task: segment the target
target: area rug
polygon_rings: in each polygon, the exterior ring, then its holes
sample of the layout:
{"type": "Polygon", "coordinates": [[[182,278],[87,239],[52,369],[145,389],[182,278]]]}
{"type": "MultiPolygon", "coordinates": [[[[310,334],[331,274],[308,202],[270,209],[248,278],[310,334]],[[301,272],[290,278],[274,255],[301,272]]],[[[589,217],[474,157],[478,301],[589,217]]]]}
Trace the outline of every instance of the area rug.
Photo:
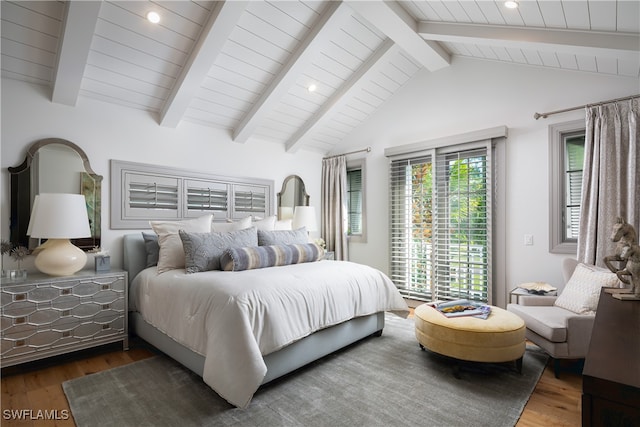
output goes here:
{"type": "Polygon", "coordinates": [[[235,408],[222,399],[197,376],[167,357],[161,355],[109,370],[68,381],[62,384],[77,426],[270,426],[428,426],[511,426],[515,425],[546,364],[547,356],[534,346],[527,348],[521,375],[512,364],[462,363],[459,380],[453,376],[454,360],[421,350],[415,338],[413,320],[387,315],[383,336],[368,338],[262,387],[256,394],[247,410],[235,408]]]}

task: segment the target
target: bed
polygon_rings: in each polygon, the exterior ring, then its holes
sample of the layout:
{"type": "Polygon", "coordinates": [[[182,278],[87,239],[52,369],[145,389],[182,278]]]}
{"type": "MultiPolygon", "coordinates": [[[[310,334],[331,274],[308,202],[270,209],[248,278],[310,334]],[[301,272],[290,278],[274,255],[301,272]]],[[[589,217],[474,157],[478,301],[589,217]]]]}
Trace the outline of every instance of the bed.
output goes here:
{"type": "Polygon", "coordinates": [[[254,393],[260,386],[368,336],[381,334],[384,327],[384,312],[389,311],[407,317],[408,307],[393,284],[382,272],[359,264],[337,261],[321,261],[236,272],[218,271],[186,274],[184,268],[158,274],[154,267],[146,268],[147,251],[141,233],[124,235],[124,267],[128,272],[130,284],[130,324],[134,333],[203,378],[206,383],[228,402],[238,407],[248,406],[254,393]],[[205,296],[204,289],[208,289],[210,281],[216,281],[216,287],[231,292],[232,296],[205,296]],[[317,316],[299,307],[306,305],[323,305],[322,316],[317,316]],[[301,288],[299,283],[306,283],[320,280],[320,288],[301,288]],[[325,298],[309,304],[305,298],[311,294],[325,298]]]}

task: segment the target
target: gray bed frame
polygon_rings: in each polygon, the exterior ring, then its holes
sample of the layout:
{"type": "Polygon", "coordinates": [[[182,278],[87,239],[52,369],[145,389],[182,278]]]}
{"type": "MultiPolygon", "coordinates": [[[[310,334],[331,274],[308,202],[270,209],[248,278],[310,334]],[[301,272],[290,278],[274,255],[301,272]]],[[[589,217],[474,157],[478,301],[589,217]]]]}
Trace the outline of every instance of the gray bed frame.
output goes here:
{"type": "MultiPolygon", "coordinates": [[[[384,311],[366,316],[358,317],[346,322],[316,332],[278,351],[264,356],[267,372],[262,385],[291,372],[313,361],[323,357],[370,335],[381,335],[384,325],[384,311]]],[[[205,357],[178,343],[145,321],[138,312],[132,311],[129,314],[129,323],[135,334],[200,376],[203,375],[205,357]]],[[[137,274],[145,268],[146,262],[146,251],[144,241],[141,233],[123,235],[124,247],[124,267],[127,271],[130,283],[137,274]]]]}

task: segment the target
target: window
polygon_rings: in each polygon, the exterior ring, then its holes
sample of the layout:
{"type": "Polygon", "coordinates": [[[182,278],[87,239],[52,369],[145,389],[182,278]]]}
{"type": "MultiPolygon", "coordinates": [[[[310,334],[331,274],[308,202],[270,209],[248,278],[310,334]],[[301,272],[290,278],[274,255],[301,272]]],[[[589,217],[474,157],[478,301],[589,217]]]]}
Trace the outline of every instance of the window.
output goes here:
{"type": "Polygon", "coordinates": [[[491,141],[428,150],[414,156],[400,156],[391,159],[390,172],[390,235],[391,278],[404,296],[426,300],[452,300],[462,298],[485,302],[489,301],[489,288],[491,280],[491,141]]]}
{"type": "Polygon", "coordinates": [[[272,180],[220,176],[183,169],[111,160],[111,227],[115,229],[143,229],[149,227],[149,220],[166,219],[179,219],[214,214],[214,221],[236,220],[251,216],[267,217],[273,213],[272,197],[274,184],[272,180]]]}
{"type": "Polygon", "coordinates": [[[348,229],[347,233],[351,242],[366,242],[366,235],[365,231],[366,227],[365,208],[365,189],[364,184],[365,166],[364,159],[349,161],[347,168],[347,202],[348,224],[348,229]]]}
{"type": "Polygon", "coordinates": [[[584,158],[585,136],[585,125],[584,120],[550,126],[550,169],[551,173],[550,186],[550,252],[577,254],[577,239],[579,232],[581,205],[582,175],[584,158]]]}

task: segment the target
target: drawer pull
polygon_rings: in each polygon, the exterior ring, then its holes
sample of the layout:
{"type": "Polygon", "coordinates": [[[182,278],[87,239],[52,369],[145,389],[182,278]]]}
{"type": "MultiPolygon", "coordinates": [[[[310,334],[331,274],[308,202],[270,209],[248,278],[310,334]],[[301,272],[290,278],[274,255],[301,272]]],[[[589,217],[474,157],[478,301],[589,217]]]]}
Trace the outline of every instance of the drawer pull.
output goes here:
{"type": "Polygon", "coordinates": [[[106,310],[110,309],[110,304],[104,304],[106,305],[102,305],[102,310],[106,310]]]}
{"type": "Polygon", "coordinates": [[[16,342],[16,347],[20,347],[25,345],[26,344],[25,340],[19,340],[17,341],[16,342]]]}
{"type": "Polygon", "coordinates": [[[17,301],[21,301],[26,299],[26,294],[17,294],[14,296],[14,300],[17,301]]]}
{"type": "Polygon", "coordinates": [[[62,337],[69,337],[71,335],[70,331],[65,331],[62,333],[62,337]]]}
{"type": "Polygon", "coordinates": [[[108,324],[104,324],[103,326],[102,324],[102,329],[104,330],[109,329],[109,325],[108,324]]]}
{"type": "Polygon", "coordinates": [[[102,290],[107,290],[109,289],[109,285],[107,284],[103,284],[101,287],[102,290]]]}
{"type": "Polygon", "coordinates": [[[69,289],[62,289],[61,291],[61,295],[67,295],[71,293],[71,290],[69,289]]]}
{"type": "Polygon", "coordinates": [[[26,322],[26,318],[24,317],[19,317],[21,318],[16,318],[15,321],[16,324],[22,324],[26,322]]]}
{"type": "Polygon", "coordinates": [[[70,314],[70,310],[64,310],[62,313],[63,318],[65,316],[69,316],[70,314]]]}

